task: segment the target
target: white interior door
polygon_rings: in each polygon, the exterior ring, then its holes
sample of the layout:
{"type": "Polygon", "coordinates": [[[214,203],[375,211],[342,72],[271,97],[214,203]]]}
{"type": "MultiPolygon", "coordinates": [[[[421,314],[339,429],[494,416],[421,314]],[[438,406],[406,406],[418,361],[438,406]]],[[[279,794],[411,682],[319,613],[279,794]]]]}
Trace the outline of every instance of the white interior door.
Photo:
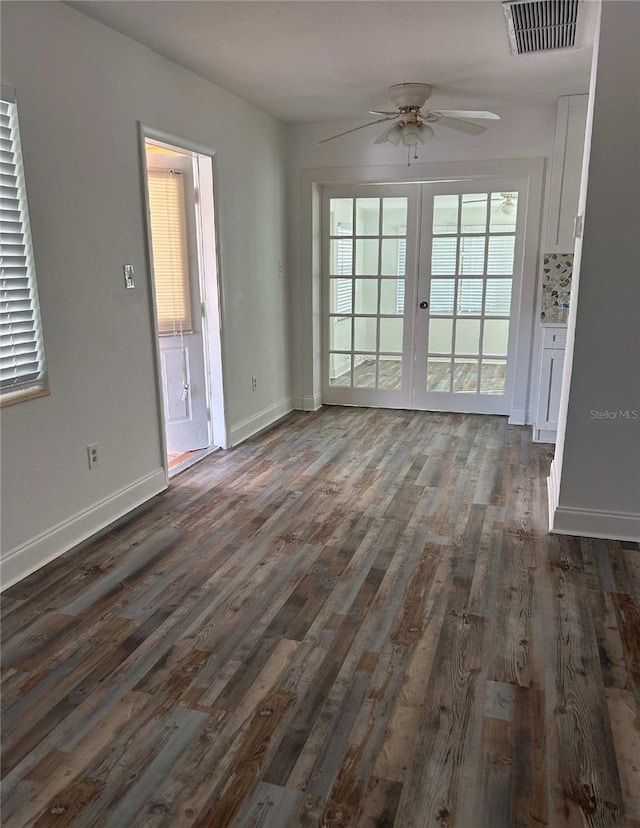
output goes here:
{"type": "Polygon", "coordinates": [[[514,322],[519,304],[522,264],[523,213],[521,193],[524,183],[512,181],[453,182],[423,186],[420,270],[415,345],[415,365],[413,407],[427,410],[511,414],[517,326],[514,322]]]}
{"type": "Polygon", "coordinates": [[[323,401],[331,404],[410,408],[412,392],[411,377],[417,248],[418,187],[412,186],[364,186],[333,189],[325,194],[323,205],[325,229],[323,251],[323,401]]]}
{"type": "Polygon", "coordinates": [[[211,441],[208,408],[207,370],[201,293],[195,197],[194,162],[190,154],[168,149],[147,140],[147,168],[150,222],[160,357],[160,367],[168,454],[172,456],[209,447],[211,441]]]}
{"type": "Polygon", "coordinates": [[[325,190],[323,204],[323,403],[501,414],[511,414],[517,325],[513,324],[519,307],[523,246],[523,181],[485,180],[423,184],[340,187],[325,190]]]}

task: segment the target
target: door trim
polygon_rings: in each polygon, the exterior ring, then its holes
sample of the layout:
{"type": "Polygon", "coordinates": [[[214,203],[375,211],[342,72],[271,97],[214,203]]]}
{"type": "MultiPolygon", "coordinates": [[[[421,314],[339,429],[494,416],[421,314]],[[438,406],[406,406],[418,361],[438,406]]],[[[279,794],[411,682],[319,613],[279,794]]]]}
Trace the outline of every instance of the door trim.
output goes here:
{"type": "Polygon", "coordinates": [[[304,401],[318,398],[321,394],[321,263],[320,252],[321,186],[337,184],[432,182],[437,181],[504,177],[528,178],[523,259],[523,280],[521,293],[520,316],[518,322],[517,365],[527,367],[516,378],[510,423],[521,424],[529,421],[531,361],[534,333],[535,299],[538,282],[538,266],[544,158],[522,158],[497,160],[422,163],[407,167],[391,165],[379,166],[310,168],[301,172],[300,281],[295,287],[294,306],[298,310],[301,338],[299,360],[294,367],[299,379],[296,400],[304,401]]]}
{"type": "MultiPolygon", "coordinates": [[[[169,465],[165,424],[166,420],[162,387],[159,336],[155,307],[155,282],[153,276],[153,260],[148,197],[148,181],[145,139],[157,140],[211,158],[212,172],[215,186],[216,174],[216,149],[152,127],[138,121],[138,147],[140,164],[144,230],[146,254],[146,282],[148,290],[148,305],[151,323],[152,345],[155,374],[156,397],[159,421],[161,459],[167,486],[169,485],[169,465]]],[[[209,289],[205,294],[207,347],[209,362],[213,362],[213,351],[220,369],[214,379],[211,375],[211,364],[206,367],[209,391],[208,406],[211,412],[212,439],[218,447],[227,448],[229,444],[226,405],[223,336],[223,303],[218,220],[214,224],[215,265],[217,276],[214,290],[209,289]],[[216,418],[213,413],[212,398],[217,390],[216,418]]],[[[217,205],[214,191],[212,195],[215,214],[217,205]]]]}

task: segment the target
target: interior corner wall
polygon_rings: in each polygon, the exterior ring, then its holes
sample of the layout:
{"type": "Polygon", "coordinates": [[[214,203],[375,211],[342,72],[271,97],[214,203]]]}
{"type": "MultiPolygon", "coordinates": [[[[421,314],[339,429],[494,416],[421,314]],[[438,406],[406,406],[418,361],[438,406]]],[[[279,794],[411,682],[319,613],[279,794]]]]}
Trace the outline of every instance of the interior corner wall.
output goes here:
{"type": "Polygon", "coordinates": [[[594,61],[591,97],[592,116],[590,149],[586,153],[580,206],[584,216],[582,242],[577,245],[572,288],[574,295],[568,329],[568,366],[564,377],[556,456],[552,469],[550,525],[558,533],[640,540],[640,236],[640,98],[637,91],[640,86],[640,3],[609,0],[601,4],[599,46],[594,61]]]}
{"type": "Polygon", "coordinates": [[[284,125],[267,114],[62,3],[4,3],[2,11],[2,83],[16,88],[51,395],[2,409],[2,557],[4,586],[103,527],[165,486],[156,385],[137,122],[215,149],[216,201],[220,258],[227,426],[233,443],[290,409],[287,291],[281,266],[286,259],[285,170],[286,133],[284,125]],[[86,445],[100,443],[101,465],[89,471],[86,445]],[[124,290],[122,264],[135,265],[136,290],[124,290]],[[258,378],[258,390],[252,393],[251,376],[258,378]]]}
{"type": "MultiPolygon", "coordinates": [[[[304,239],[319,232],[319,227],[305,228],[301,222],[311,213],[303,202],[303,175],[306,170],[371,168],[371,176],[374,181],[376,168],[396,166],[403,175],[407,169],[406,148],[372,142],[385,125],[362,130],[318,146],[319,140],[363,123],[338,122],[290,125],[288,131],[288,199],[291,308],[290,327],[292,339],[291,364],[293,399],[297,408],[314,408],[319,398],[319,389],[315,385],[309,365],[314,348],[307,341],[318,324],[317,310],[309,306],[309,291],[304,289],[313,276],[305,270],[303,249],[304,239]]],[[[430,142],[419,150],[419,162],[454,162],[487,161],[527,158],[550,158],[552,154],[556,115],[555,106],[532,108],[509,108],[501,112],[501,120],[488,122],[486,134],[474,137],[441,128],[430,142]]],[[[538,280],[538,273],[525,273],[525,279],[538,280]]]]}

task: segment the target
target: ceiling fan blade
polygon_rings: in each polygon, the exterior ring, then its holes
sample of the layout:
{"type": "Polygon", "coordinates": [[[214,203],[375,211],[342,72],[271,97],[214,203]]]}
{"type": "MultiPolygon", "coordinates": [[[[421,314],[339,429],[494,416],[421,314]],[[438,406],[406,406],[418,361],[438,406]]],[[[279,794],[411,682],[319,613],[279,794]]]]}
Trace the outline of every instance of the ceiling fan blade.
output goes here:
{"type": "Polygon", "coordinates": [[[370,110],[369,113],[370,114],[385,116],[392,116],[399,117],[402,113],[399,111],[394,112],[380,111],[374,111],[370,110]]]}
{"type": "Polygon", "coordinates": [[[387,121],[395,119],[393,118],[385,117],[380,119],[345,131],[337,134],[328,138],[318,141],[317,144],[321,144],[343,136],[375,124],[381,123],[387,121]]]}
{"type": "Polygon", "coordinates": [[[500,116],[495,113],[487,111],[456,110],[446,110],[438,110],[442,115],[450,117],[461,118],[482,119],[499,120],[500,116]]]}
{"type": "Polygon", "coordinates": [[[478,135],[486,132],[486,127],[472,123],[468,121],[443,115],[442,116],[439,111],[430,113],[429,122],[433,122],[446,127],[472,135],[478,135]]]}

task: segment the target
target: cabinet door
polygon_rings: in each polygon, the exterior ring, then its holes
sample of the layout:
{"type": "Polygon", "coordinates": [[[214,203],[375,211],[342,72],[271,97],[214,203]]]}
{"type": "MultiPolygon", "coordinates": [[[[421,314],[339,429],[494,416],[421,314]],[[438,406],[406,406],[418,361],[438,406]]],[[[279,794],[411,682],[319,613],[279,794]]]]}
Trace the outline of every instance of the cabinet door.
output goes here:
{"type": "Polygon", "coordinates": [[[588,95],[561,96],[558,100],[556,130],[555,134],[550,183],[548,228],[545,253],[571,253],[574,249],[574,223],[578,208],[587,115],[588,95]]]}
{"type": "Polygon", "coordinates": [[[564,351],[559,349],[543,349],[542,354],[540,378],[540,384],[536,422],[536,426],[538,430],[553,431],[557,430],[564,357],[564,351]]]}

